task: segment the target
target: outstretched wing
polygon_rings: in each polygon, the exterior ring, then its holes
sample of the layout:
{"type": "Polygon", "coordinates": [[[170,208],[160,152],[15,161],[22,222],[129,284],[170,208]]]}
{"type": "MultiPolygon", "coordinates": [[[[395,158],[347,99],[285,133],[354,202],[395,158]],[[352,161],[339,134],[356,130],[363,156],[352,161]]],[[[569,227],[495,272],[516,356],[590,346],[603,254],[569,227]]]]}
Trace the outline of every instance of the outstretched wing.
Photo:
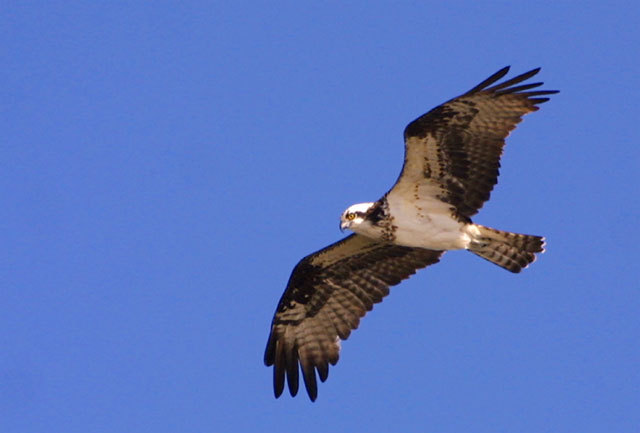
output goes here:
{"type": "Polygon", "coordinates": [[[499,84],[493,85],[509,72],[509,67],[505,67],[469,91],[433,109],[409,124],[404,131],[405,145],[405,159],[403,169],[398,180],[389,194],[401,194],[405,197],[424,197],[433,198],[432,205],[450,207],[461,221],[468,221],[488,199],[499,175],[500,159],[506,137],[522,119],[523,115],[538,109],[537,105],[550,99],[542,96],[553,94],[558,91],[530,90],[544,84],[540,82],[519,84],[539,73],[540,67],[499,84]]]}
{"type": "Polygon", "coordinates": [[[274,365],[274,391],[277,398],[283,393],[286,373],[289,390],[292,396],[297,395],[300,364],[307,393],[313,402],[317,396],[316,370],[322,382],[328,378],[328,364],[335,365],[339,359],[340,341],[347,339],[351,331],[358,327],[360,319],[389,293],[389,288],[426,266],[438,262],[443,252],[382,243],[360,235],[354,234],[302,259],[294,269],[275,313],[265,353],[264,363],[268,366],[274,365]]]}

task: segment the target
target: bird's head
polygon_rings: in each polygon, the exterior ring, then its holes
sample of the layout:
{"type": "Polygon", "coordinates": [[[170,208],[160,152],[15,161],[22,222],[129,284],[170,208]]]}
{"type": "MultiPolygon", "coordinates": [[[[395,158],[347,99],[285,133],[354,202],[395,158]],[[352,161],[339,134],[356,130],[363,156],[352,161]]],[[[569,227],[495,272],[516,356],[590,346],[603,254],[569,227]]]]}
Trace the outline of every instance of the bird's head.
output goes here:
{"type": "Polygon", "coordinates": [[[366,230],[366,226],[370,225],[370,222],[366,219],[368,211],[375,203],[371,202],[369,203],[363,203],[355,204],[349,207],[342,213],[340,221],[340,230],[343,231],[347,229],[357,232],[366,230]]]}

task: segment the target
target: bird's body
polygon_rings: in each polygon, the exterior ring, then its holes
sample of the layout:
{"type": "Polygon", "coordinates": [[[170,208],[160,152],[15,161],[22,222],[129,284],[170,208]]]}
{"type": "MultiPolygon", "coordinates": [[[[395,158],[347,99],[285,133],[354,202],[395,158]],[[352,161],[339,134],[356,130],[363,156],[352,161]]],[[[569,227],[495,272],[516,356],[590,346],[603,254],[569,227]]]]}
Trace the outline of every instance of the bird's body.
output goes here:
{"type": "Polygon", "coordinates": [[[539,108],[535,105],[548,101],[545,96],[557,91],[529,91],[543,83],[518,84],[538,73],[536,69],[499,84],[494,84],[508,72],[507,66],[466,93],[435,108],[409,124],[404,131],[405,157],[402,171],[394,186],[377,201],[352,205],[341,214],[341,229],[351,229],[354,234],[302,259],[294,269],[276,311],[265,353],[265,365],[274,365],[274,387],[276,398],[283,392],[286,377],[292,396],[298,392],[299,366],[310,398],[314,401],[317,395],[316,373],[323,382],[328,376],[328,365],[337,363],[341,344],[358,325],[361,317],[390,292],[389,288],[426,266],[437,263],[446,250],[465,249],[514,273],[519,272],[535,260],[535,254],[545,251],[543,237],[501,231],[473,223],[471,219],[488,199],[499,174],[500,160],[506,137],[524,115],[539,108]]]}
{"type": "Polygon", "coordinates": [[[359,234],[375,239],[385,240],[401,246],[424,248],[434,250],[449,250],[464,249],[468,247],[473,235],[478,233],[474,225],[451,218],[451,210],[441,202],[434,200],[429,197],[421,199],[418,192],[418,198],[407,200],[394,194],[384,197],[380,202],[372,203],[371,206],[380,206],[386,209],[388,215],[393,215],[393,221],[388,225],[376,225],[367,220],[363,223],[356,226],[352,225],[348,228],[359,234]],[[395,220],[402,221],[402,224],[394,224],[395,220]]]}

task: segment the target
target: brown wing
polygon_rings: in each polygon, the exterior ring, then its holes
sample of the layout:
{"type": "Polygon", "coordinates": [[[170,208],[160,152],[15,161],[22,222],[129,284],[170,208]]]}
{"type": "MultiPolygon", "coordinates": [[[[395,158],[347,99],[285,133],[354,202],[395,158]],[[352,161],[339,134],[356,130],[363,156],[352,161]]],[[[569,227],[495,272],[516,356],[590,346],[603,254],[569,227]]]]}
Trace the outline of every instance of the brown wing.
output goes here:
{"type": "Polygon", "coordinates": [[[488,199],[499,175],[500,159],[506,137],[522,119],[523,115],[538,109],[537,104],[546,102],[549,98],[539,96],[554,94],[558,91],[532,90],[544,83],[519,84],[537,74],[540,67],[499,84],[489,87],[507,74],[509,67],[505,67],[466,93],[435,108],[409,124],[404,131],[405,143],[405,160],[402,172],[391,193],[409,194],[416,191],[432,196],[452,207],[462,221],[468,221],[488,199]]]}
{"type": "Polygon", "coordinates": [[[305,385],[312,402],[317,396],[316,369],[322,382],[328,378],[328,364],[335,365],[339,359],[340,341],[347,339],[351,331],[358,327],[360,319],[389,293],[389,287],[414,274],[416,270],[437,262],[444,252],[406,247],[383,243],[355,234],[302,259],[294,269],[275,313],[265,353],[264,363],[268,366],[274,365],[274,395],[278,397],[283,393],[286,373],[289,390],[293,397],[298,393],[298,364],[302,370],[305,385]]]}

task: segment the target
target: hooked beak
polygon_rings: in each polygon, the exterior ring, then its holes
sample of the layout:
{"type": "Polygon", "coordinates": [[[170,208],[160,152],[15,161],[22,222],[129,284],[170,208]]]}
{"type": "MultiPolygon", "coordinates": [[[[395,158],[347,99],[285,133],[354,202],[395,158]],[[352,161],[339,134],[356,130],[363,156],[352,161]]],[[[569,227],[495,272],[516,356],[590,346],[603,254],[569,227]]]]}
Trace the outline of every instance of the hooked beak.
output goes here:
{"type": "Polygon", "coordinates": [[[340,224],[340,231],[342,232],[349,227],[349,223],[345,221],[341,221],[340,224]]]}

